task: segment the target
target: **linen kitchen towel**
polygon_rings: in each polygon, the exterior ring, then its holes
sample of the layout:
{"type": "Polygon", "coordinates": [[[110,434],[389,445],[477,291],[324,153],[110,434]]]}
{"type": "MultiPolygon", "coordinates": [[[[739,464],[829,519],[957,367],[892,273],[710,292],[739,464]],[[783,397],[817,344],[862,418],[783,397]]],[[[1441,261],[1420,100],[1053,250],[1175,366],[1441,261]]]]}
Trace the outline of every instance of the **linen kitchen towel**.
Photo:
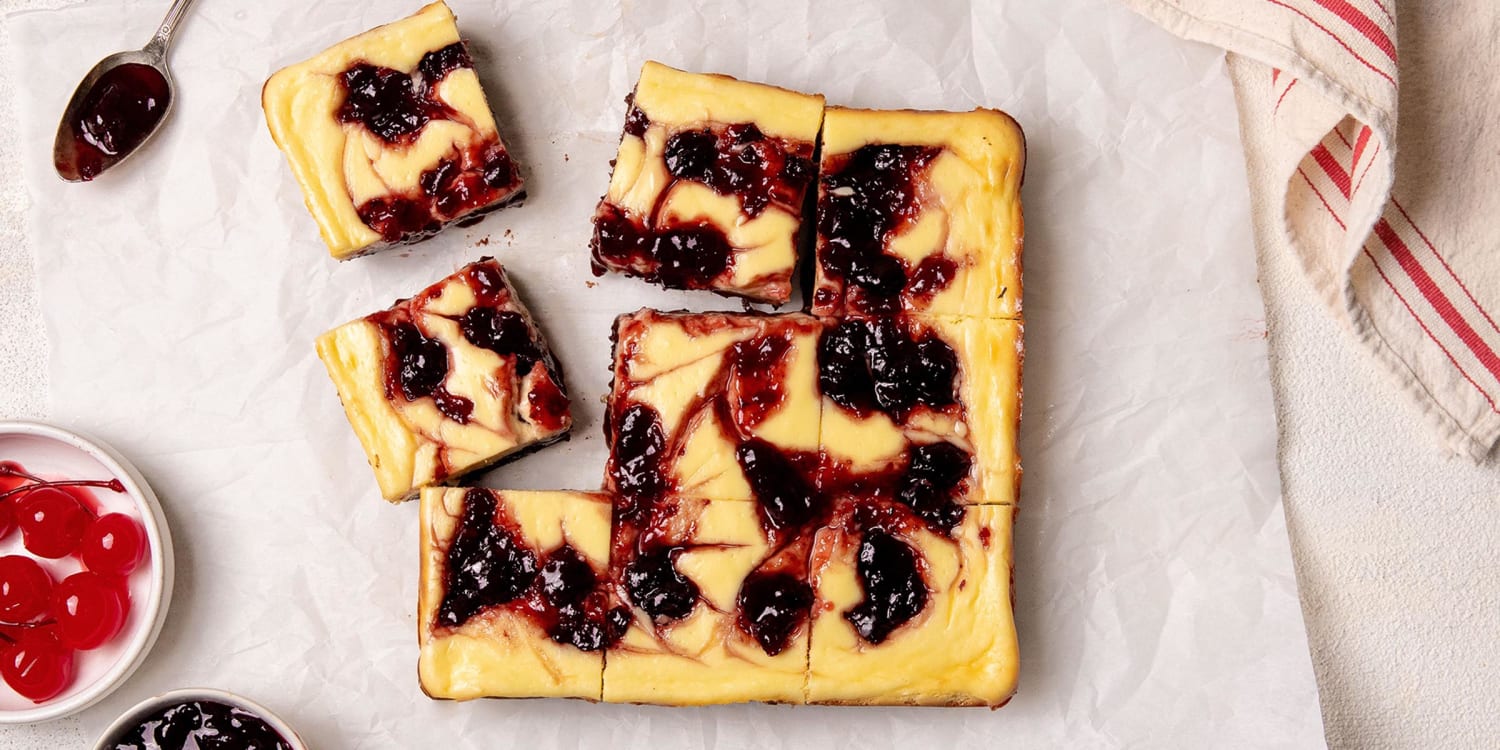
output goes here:
{"type": "Polygon", "coordinates": [[[1306,274],[1335,314],[1413,399],[1452,450],[1482,461],[1500,438],[1500,180],[1500,4],[1490,0],[1210,0],[1124,0],[1130,7],[1181,37],[1221,46],[1231,54],[1236,86],[1260,88],[1268,106],[1242,109],[1241,131],[1247,147],[1265,150],[1249,178],[1270,198],[1261,205],[1281,216],[1280,226],[1306,274]]]}

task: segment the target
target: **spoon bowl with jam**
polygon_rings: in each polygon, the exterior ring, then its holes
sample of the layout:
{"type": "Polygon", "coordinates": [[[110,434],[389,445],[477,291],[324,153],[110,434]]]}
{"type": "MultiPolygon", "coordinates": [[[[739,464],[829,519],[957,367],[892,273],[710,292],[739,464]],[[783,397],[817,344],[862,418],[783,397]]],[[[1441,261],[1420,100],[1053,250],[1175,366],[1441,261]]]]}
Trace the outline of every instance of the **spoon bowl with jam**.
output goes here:
{"type": "Polygon", "coordinates": [[[160,127],[170,110],[174,100],[173,84],[167,65],[167,55],[173,33],[193,0],[175,0],[162,24],[144,48],[110,55],[93,67],[79,84],[68,104],[59,124],[54,144],[54,166],[62,179],[72,182],[90,181],[140,149],[160,127]]]}

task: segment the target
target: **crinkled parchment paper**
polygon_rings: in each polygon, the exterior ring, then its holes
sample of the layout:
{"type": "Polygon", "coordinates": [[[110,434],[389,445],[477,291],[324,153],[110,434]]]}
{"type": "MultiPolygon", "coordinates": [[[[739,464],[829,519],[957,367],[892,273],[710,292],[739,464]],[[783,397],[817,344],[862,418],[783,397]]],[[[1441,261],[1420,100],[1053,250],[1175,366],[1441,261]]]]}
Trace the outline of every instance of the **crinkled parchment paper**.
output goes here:
{"type": "Polygon", "coordinates": [[[527,203],[417,246],[341,264],[328,258],[259,110],[260,85],[271,72],[356,32],[416,10],[419,1],[199,2],[172,57],[181,94],[170,122],[145,153],[91,185],[64,185],[51,173],[48,155],[55,118],[77,80],[102,55],[146,40],[165,2],[97,2],[10,17],[40,289],[53,353],[50,369],[54,418],[99,434],[134,459],[162,496],[179,546],[177,592],[163,637],[137,676],[80,720],[92,734],[132,702],[168,688],[205,684],[242,692],[284,713],[315,747],[555,747],[994,746],[1303,746],[1321,742],[1321,725],[1281,508],[1263,321],[1231,94],[1218,53],[1180,43],[1108,0],[841,3],[453,0],[500,121],[530,180],[527,203]],[[416,686],[417,507],[384,504],[311,344],[321,330],[382,307],[486,253],[508,265],[564,362],[579,409],[574,439],[488,474],[484,483],[508,487],[597,487],[602,471],[601,418],[612,316],[641,307],[734,308],[712,295],[659,291],[627,278],[590,276],[586,248],[591,208],[605,186],[627,92],[644,58],[825,93],[833,103],[879,107],[1006,108],[1028,132],[1024,488],[1016,539],[1016,601],[1023,660],[1019,694],[1002,711],[741,706],[676,709],[543,701],[430,702],[416,686]]]}

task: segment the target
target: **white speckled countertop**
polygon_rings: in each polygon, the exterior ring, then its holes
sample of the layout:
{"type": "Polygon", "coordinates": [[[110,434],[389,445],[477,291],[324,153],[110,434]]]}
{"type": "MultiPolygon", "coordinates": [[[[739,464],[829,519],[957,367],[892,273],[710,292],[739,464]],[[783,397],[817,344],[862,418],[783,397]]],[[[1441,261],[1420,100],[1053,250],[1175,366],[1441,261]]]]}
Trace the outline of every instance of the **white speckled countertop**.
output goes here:
{"type": "MultiPolygon", "coordinates": [[[[1273,381],[1281,430],[1281,471],[1289,526],[1330,747],[1490,747],[1500,732],[1500,566],[1500,468],[1494,458],[1484,467],[1444,454],[1416,414],[1334,324],[1302,279],[1285,247],[1260,247],[1260,273],[1267,306],[1273,381]]],[[[47,250],[30,246],[22,224],[27,198],[16,179],[0,180],[0,418],[45,417],[49,409],[45,368],[47,345],[34,288],[31,254],[47,250]]],[[[0,748],[79,747],[88,743],[75,721],[63,720],[37,729],[0,729],[0,748]]],[[[6,176],[17,173],[11,81],[0,68],[0,163],[6,176]]],[[[64,0],[0,0],[0,12],[65,5],[64,0]]],[[[8,26],[0,24],[0,48],[7,44],[8,26]]]]}

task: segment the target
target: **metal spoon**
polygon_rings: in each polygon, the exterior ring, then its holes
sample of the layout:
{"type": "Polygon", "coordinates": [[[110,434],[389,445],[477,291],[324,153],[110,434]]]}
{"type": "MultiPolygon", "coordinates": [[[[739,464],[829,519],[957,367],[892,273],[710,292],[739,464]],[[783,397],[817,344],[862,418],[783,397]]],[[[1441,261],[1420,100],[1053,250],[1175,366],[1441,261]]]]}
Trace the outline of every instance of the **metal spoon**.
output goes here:
{"type": "Polygon", "coordinates": [[[74,182],[91,180],[140,149],[159,128],[169,112],[175,98],[167,62],[168,49],[175,29],[194,0],[174,0],[162,24],[143,49],[112,54],[93,67],[79,84],[68,104],[59,124],[54,145],[54,165],[60,177],[74,182]]]}

